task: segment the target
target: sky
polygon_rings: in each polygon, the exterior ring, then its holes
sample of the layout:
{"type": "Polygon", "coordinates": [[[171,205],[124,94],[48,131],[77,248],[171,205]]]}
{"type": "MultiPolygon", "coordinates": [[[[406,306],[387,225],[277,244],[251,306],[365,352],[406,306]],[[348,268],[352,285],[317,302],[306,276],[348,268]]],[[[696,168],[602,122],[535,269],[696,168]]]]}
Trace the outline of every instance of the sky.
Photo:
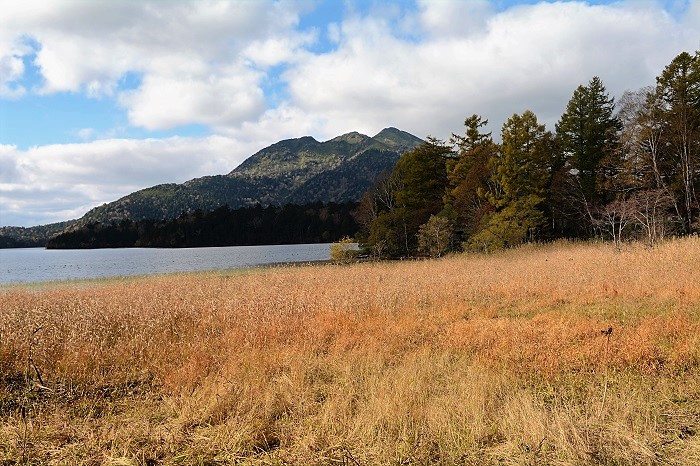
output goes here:
{"type": "Polygon", "coordinates": [[[249,156],[278,140],[310,135],[321,141],[355,130],[370,136],[391,125],[423,138],[430,135],[447,141],[452,133],[463,134],[465,117],[476,113],[487,119],[496,139],[509,115],[531,109],[551,131],[576,87],[599,75],[612,97],[650,85],[678,53],[700,49],[700,0],[545,1],[525,0],[413,0],[409,1],[349,0],[153,0],[0,0],[0,225],[30,226],[78,218],[91,208],[149,186],[229,172],[249,156]]]}

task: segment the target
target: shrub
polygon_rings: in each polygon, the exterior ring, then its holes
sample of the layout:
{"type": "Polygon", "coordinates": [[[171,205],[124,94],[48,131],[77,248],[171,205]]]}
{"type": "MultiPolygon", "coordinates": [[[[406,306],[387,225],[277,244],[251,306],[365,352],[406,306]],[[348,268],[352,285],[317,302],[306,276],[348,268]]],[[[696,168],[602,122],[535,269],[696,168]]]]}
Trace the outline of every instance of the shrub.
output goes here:
{"type": "Polygon", "coordinates": [[[424,224],[420,226],[418,236],[419,250],[429,255],[434,258],[440,257],[450,249],[454,232],[453,226],[447,218],[441,216],[431,215],[430,219],[424,224]]]}
{"type": "Polygon", "coordinates": [[[360,252],[358,245],[352,238],[346,236],[338,241],[331,244],[330,249],[330,259],[335,262],[349,262],[357,258],[360,252]]]}

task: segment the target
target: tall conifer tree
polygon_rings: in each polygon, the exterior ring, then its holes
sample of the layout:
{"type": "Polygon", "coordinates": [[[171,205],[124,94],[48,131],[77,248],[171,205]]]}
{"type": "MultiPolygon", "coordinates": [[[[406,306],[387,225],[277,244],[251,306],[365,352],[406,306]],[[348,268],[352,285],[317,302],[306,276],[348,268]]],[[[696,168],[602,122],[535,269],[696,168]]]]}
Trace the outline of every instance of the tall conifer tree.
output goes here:
{"type": "Polygon", "coordinates": [[[547,132],[544,125],[539,124],[534,113],[528,110],[521,115],[515,114],[502,126],[502,143],[499,155],[490,159],[492,190],[485,195],[495,211],[485,217],[479,226],[478,232],[469,239],[468,244],[471,248],[488,250],[496,248],[513,246],[529,240],[537,239],[546,223],[545,204],[551,179],[553,161],[552,140],[551,133],[547,132]]]}
{"type": "Polygon", "coordinates": [[[403,155],[397,164],[389,178],[393,180],[388,197],[392,198],[391,205],[386,204],[387,209],[377,215],[370,228],[368,245],[376,249],[383,248],[386,254],[393,256],[414,254],[418,246],[417,235],[420,226],[427,222],[431,215],[439,213],[443,208],[443,199],[447,183],[447,174],[446,163],[452,154],[451,147],[436,139],[428,138],[428,141],[403,155]]]}
{"type": "Polygon", "coordinates": [[[697,207],[697,200],[695,188],[695,178],[698,162],[700,158],[700,57],[697,51],[694,56],[684,51],[674,59],[657,79],[657,93],[662,102],[665,120],[665,133],[678,169],[676,180],[682,198],[684,230],[689,233],[693,230],[697,207]]]}
{"type": "Polygon", "coordinates": [[[498,155],[499,147],[493,140],[490,132],[482,132],[489,121],[475,114],[465,119],[464,123],[466,128],[464,136],[453,135],[451,142],[457,147],[457,157],[448,161],[448,190],[445,197],[446,210],[450,212],[456,221],[457,233],[465,239],[474,232],[481,218],[493,208],[484,195],[491,189],[489,185],[491,175],[490,160],[498,155]]]}
{"type": "Polygon", "coordinates": [[[568,103],[565,112],[556,126],[557,141],[568,170],[573,170],[580,186],[581,201],[585,203],[590,207],[601,201],[597,183],[599,166],[600,162],[608,151],[615,150],[618,140],[619,121],[614,115],[614,98],[609,96],[600,78],[594,76],[587,86],[580,85],[574,92],[572,97],[568,103]]]}
{"type": "Polygon", "coordinates": [[[541,201],[545,199],[550,182],[553,159],[551,140],[552,135],[545,130],[545,125],[539,124],[535,114],[528,110],[521,115],[515,114],[503,125],[502,132],[501,156],[494,160],[496,166],[491,180],[500,185],[500,196],[491,196],[491,201],[497,208],[517,200],[532,195],[537,196],[541,201]]]}

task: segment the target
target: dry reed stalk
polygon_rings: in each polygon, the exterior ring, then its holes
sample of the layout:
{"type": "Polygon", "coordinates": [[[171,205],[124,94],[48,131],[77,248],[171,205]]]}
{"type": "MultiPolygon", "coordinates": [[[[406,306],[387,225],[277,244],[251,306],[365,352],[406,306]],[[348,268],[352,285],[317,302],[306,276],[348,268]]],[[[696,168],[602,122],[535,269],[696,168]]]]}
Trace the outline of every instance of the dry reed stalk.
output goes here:
{"type": "Polygon", "coordinates": [[[133,462],[219,462],[261,459],[298,464],[326,464],[333,461],[367,464],[489,464],[580,463],[651,464],[658,461],[690,465],[698,442],[687,427],[700,425],[700,315],[700,287],[693,272],[700,255],[700,241],[689,237],[651,250],[633,245],[618,253],[606,245],[560,243],[542,247],[528,247],[489,256],[461,255],[436,261],[281,268],[236,274],[209,273],[110,281],[88,286],[57,285],[34,289],[15,287],[0,291],[0,378],[6,389],[0,391],[0,462],[16,455],[7,432],[20,432],[22,418],[12,409],[19,395],[8,382],[29,369],[21,330],[42,325],[41,338],[31,343],[31,364],[54,390],[38,399],[32,442],[42,460],[86,464],[94,457],[126,458],[133,462]],[[599,328],[615,326],[615,339],[607,336],[601,358],[599,328]],[[72,425],[69,438],[59,432],[72,425]]]}

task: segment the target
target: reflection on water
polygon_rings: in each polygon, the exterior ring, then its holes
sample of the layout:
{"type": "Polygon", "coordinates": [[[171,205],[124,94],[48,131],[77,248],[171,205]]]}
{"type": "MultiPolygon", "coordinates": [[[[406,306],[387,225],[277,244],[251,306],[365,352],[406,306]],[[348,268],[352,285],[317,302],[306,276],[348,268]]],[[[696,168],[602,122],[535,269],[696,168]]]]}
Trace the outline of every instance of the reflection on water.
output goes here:
{"type": "Polygon", "coordinates": [[[243,268],[275,263],[329,260],[329,244],[306,244],[302,245],[251,246],[169,249],[139,248],[78,250],[48,250],[41,248],[13,249],[0,249],[0,284],[109,277],[208,270],[219,270],[243,268]]]}

